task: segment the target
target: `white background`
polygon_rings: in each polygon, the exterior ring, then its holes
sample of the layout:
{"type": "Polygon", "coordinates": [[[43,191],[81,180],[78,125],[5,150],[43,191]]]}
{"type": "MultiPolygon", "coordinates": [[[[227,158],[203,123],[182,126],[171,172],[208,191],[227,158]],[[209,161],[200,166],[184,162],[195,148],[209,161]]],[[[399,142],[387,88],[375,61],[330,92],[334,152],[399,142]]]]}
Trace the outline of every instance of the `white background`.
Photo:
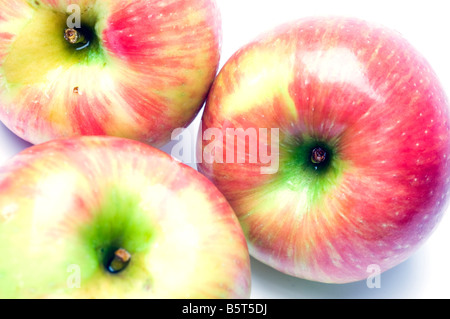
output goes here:
{"type": "MultiPolygon", "coordinates": [[[[223,29],[223,39],[221,67],[234,52],[261,33],[279,24],[303,17],[328,15],[352,16],[383,24],[400,32],[426,57],[440,78],[446,92],[450,96],[450,22],[448,1],[390,0],[364,1],[348,0],[344,1],[334,0],[217,0],[222,13],[223,29]]],[[[341,285],[322,284],[299,279],[284,275],[252,259],[252,298],[437,298],[450,298],[450,279],[448,275],[450,268],[450,212],[448,212],[437,229],[426,243],[407,261],[381,275],[381,288],[369,289],[364,281],[341,285]]],[[[30,145],[15,136],[0,123],[0,164],[23,149],[30,145]]],[[[198,117],[188,129],[195,136],[199,122],[198,117]]],[[[170,153],[173,142],[162,149],[170,153]]],[[[194,167],[196,164],[186,163],[194,167]]]]}

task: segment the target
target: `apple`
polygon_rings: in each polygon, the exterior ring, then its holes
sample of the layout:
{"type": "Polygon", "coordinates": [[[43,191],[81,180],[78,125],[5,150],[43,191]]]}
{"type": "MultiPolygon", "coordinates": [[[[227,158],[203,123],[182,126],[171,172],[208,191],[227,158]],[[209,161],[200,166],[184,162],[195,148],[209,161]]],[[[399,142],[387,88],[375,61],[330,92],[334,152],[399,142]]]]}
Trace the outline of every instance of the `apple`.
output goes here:
{"type": "Polygon", "coordinates": [[[188,126],[202,106],[217,71],[220,57],[221,29],[220,13],[215,0],[175,0],[171,1],[153,0],[105,0],[101,1],[89,0],[0,0],[0,119],[10,130],[23,139],[33,144],[41,143],[52,139],[83,135],[109,135],[137,140],[159,147],[168,142],[172,131],[176,128],[188,126]]]}
{"type": "Polygon", "coordinates": [[[310,280],[328,283],[345,283],[363,280],[373,274],[372,269],[387,270],[406,260],[423,244],[440,222],[448,202],[450,173],[449,103],[438,78],[425,58],[401,35],[388,27],[351,17],[310,17],[283,24],[263,34],[237,51],[224,65],[214,83],[207,101],[199,133],[199,171],[208,177],[226,197],[237,215],[243,228],[253,257],[286,274],[310,280]],[[276,166],[259,156],[272,153],[276,166]],[[270,165],[275,169],[270,173],[261,170],[270,165]]]}
{"type": "Polygon", "coordinates": [[[248,298],[250,293],[250,259],[244,234],[233,211],[223,196],[211,182],[192,168],[175,160],[165,153],[144,143],[122,138],[107,136],[88,137],[84,136],[54,140],[30,147],[11,158],[0,170],[0,298],[36,299],[41,298],[128,298],[213,298],[248,298]]]}

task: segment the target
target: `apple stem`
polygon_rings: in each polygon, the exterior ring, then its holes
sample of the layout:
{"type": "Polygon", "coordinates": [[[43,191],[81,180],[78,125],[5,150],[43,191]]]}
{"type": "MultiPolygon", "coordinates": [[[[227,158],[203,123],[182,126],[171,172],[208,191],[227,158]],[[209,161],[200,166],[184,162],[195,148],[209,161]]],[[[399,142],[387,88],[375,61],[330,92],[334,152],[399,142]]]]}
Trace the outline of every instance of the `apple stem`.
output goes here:
{"type": "Polygon", "coordinates": [[[123,248],[119,248],[121,249],[116,250],[112,259],[108,267],[108,271],[112,273],[117,273],[125,269],[129,263],[131,258],[131,254],[123,248]]]}
{"type": "Polygon", "coordinates": [[[67,28],[66,30],[65,28],[64,36],[65,40],[69,42],[71,44],[77,44],[81,43],[86,44],[87,42],[84,35],[78,30],[77,30],[73,28],[67,28]]]}
{"type": "Polygon", "coordinates": [[[312,163],[317,164],[323,163],[326,159],[327,154],[326,153],[322,148],[318,147],[313,149],[311,155],[311,159],[312,163]]]}

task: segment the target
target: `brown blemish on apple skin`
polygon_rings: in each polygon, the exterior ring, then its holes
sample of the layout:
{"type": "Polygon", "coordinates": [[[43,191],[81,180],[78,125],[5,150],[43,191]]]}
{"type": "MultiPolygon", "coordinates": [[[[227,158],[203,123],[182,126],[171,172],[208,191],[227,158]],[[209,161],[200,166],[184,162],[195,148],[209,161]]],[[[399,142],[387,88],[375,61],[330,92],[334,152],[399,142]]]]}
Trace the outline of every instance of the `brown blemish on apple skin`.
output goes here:
{"type": "Polygon", "coordinates": [[[150,280],[147,280],[144,286],[144,290],[148,292],[152,289],[152,285],[150,280]]]}
{"type": "Polygon", "coordinates": [[[73,92],[74,94],[78,94],[79,92],[79,87],[74,87],[73,92]]]}

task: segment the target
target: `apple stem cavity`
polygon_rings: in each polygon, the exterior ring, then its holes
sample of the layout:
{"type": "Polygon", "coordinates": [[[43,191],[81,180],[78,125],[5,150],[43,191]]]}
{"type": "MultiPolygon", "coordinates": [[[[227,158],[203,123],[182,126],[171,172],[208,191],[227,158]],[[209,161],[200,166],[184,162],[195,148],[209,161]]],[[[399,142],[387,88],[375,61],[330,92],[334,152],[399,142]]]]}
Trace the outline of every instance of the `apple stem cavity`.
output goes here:
{"type": "Polygon", "coordinates": [[[320,147],[317,147],[313,149],[311,153],[311,162],[314,164],[319,164],[323,163],[326,159],[327,155],[326,151],[320,147]]]}
{"type": "Polygon", "coordinates": [[[122,271],[126,268],[129,263],[131,258],[131,254],[123,248],[119,248],[121,249],[116,250],[112,259],[109,264],[107,268],[109,272],[114,274],[122,271]]]}

